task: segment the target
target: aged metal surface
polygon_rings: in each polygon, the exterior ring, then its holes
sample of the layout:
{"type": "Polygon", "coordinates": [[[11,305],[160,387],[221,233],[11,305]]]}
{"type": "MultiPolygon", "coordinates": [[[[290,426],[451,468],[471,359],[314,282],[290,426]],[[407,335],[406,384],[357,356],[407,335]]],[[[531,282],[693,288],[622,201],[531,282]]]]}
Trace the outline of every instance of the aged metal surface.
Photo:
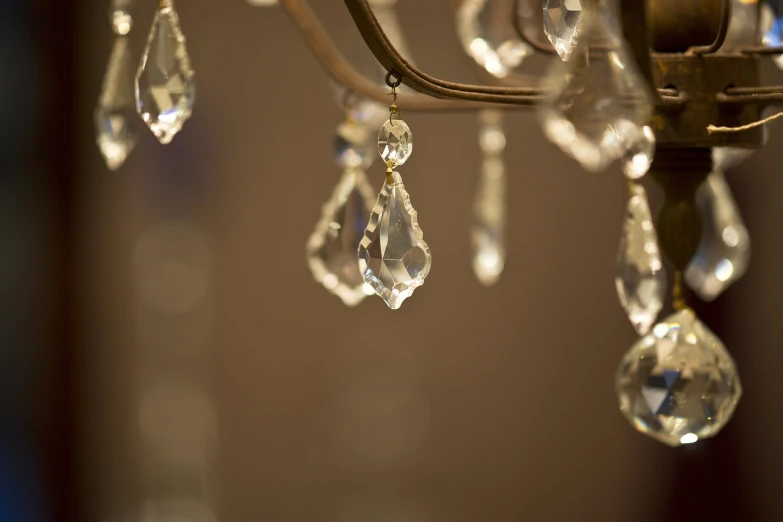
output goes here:
{"type": "Polygon", "coordinates": [[[654,51],[667,53],[684,52],[690,48],[698,46],[707,46],[714,42],[719,31],[721,16],[721,0],[648,0],[648,9],[650,26],[654,51]]]}

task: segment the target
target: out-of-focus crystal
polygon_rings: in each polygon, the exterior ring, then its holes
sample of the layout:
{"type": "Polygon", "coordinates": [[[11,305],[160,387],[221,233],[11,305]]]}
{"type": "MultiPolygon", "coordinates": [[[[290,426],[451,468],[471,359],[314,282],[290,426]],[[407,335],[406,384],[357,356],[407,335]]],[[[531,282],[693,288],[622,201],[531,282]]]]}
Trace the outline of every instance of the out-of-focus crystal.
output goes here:
{"type": "Polygon", "coordinates": [[[759,0],[731,0],[731,6],[729,22],[727,33],[724,42],[720,49],[721,52],[730,52],[749,47],[753,47],[758,44],[757,37],[757,32],[759,17],[759,0]]]}
{"type": "Polygon", "coordinates": [[[337,129],[334,142],[334,146],[337,164],[346,168],[367,167],[371,165],[373,157],[368,146],[369,135],[365,126],[354,122],[346,122],[339,125],[337,129]]]}
{"type": "Polygon", "coordinates": [[[723,344],[695,315],[691,309],[683,309],[656,324],[651,333],[639,339],[624,356],[617,373],[617,390],[621,411],[638,431],[671,446],[676,446],[716,435],[730,419],[741,396],[741,387],[734,363],[723,344]]]}
{"type": "Polygon", "coordinates": [[[501,157],[486,157],[483,161],[478,185],[474,201],[474,220],[471,232],[471,240],[473,252],[473,269],[478,279],[483,285],[490,286],[496,283],[503,271],[506,253],[505,244],[506,202],[506,177],[504,164],[501,157]]]}
{"type": "Polygon", "coordinates": [[[195,99],[195,77],[185,43],[185,38],[181,30],[178,16],[172,5],[171,0],[167,0],[156,14],[136,78],[136,91],[137,109],[140,115],[161,143],[168,144],[181,129],[185,121],[190,117],[195,99]]]}
{"type": "Polygon", "coordinates": [[[503,78],[520,65],[526,57],[532,54],[532,48],[520,39],[509,17],[510,11],[506,2],[491,0],[463,0],[456,12],[457,34],[464,49],[481,67],[494,76],[503,78]]]}
{"type": "Polygon", "coordinates": [[[662,307],[666,289],[666,279],[656,235],[645,191],[641,185],[632,184],[617,259],[617,273],[615,281],[620,302],[637,332],[642,335],[646,334],[656,319],[662,307]]]}
{"type": "Polygon", "coordinates": [[[651,127],[644,125],[636,135],[627,139],[625,144],[626,150],[622,158],[621,163],[622,169],[624,174],[628,179],[635,180],[639,179],[647,173],[653,162],[654,158],[656,143],[656,139],[651,127]]]}
{"type": "Polygon", "coordinates": [[[378,150],[385,164],[390,160],[393,166],[398,166],[403,164],[408,158],[412,152],[412,133],[409,127],[403,120],[397,119],[391,119],[384,122],[379,132],[378,139],[378,150]]]}
{"type": "MultiPolygon", "coordinates": [[[[762,44],[767,47],[783,47],[783,4],[778,0],[762,0],[760,7],[759,26],[762,37],[762,44]]],[[[783,55],[779,54],[773,56],[773,61],[779,69],[783,69],[783,55]]]]}
{"type": "Polygon", "coordinates": [[[357,261],[356,253],[368,222],[373,203],[373,192],[363,171],[359,169],[347,169],[335,189],[331,197],[323,207],[322,216],[307,243],[307,256],[310,269],[316,281],[323,284],[325,288],[342,299],[347,306],[355,306],[368,295],[372,295],[373,291],[365,282],[357,261]]]}
{"type": "Polygon", "coordinates": [[[411,204],[409,196],[398,173],[393,171],[391,184],[385,182],[370,216],[370,219],[359,247],[359,267],[364,279],[386,303],[392,309],[398,309],[417,287],[422,285],[431,268],[431,254],[428,246],[423,239],[423,233],[417,222],[417,213],[411,204]]]}
{"type": "Polygon", "coordinates": [[[128,39],[122,36],[117,37],[108,63],[99,100],[94,115],[94,121],[96,129],[96,141],[109,169],[115,170],[122,166],[135,146],[138,137],[139,121],[135,110],[131,56],[128,39]]]}
{"type": "Polygon", "coordinates": [[[584,24],[582,0],[543,0],[543,12],[544,32],[563,61],[568,61],[577,44],[584,24]]]}
{"type": "Polygon", "coordinates": [[[583,33],[571,59],[566,63],[554,61],[543,82],[544,90],[550,93],[538,109],[539,120],[546,136],[566,153],[578,161],[585,170],[596,172],[603,170],[624,153],[629,139],[637,135],[650,118],[651,108],[648,87],[630,56],[621,37],[614,13],[606,1],[601,1],[597,10],[590,18],[587,30],[583,33]]]}
{"type": "Polygon", "coordinates": [[[710,301],[714,299],[734,282],[744,275],[750,260],[750,238],[730,189],[721,171],[713,171],[697,192],[697,203],[702,212],[703,226],[702,241],[697,252],[685,271],[685,281],[703,300],[710,301]]]}

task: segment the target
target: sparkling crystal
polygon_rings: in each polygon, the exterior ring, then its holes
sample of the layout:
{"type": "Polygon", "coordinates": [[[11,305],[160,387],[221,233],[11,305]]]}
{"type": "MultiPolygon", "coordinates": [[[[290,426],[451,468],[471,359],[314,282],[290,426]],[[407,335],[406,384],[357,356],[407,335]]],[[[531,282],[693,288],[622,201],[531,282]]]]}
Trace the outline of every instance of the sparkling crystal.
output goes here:
{"type": "Polygon", "coordinates": [[[503,271],[505,259],[506,188],[506,181],[504,164],[502,159],[498,157],[486,157],[483,162],[479,182],[474,201],[474,221],[471,231],[471,240],[473,252],[473,269],[478,279],[483,285],[490,286],[496,283],[503,271]]]}
{"type": "Polygon", "coordinates": [[[94,115],[96,130],[96,141],[109,169],[115,170],[122,166],[133,149],[138,138],[139,120],[135,111],[132,73],[131,55],[128,39],[124,37],[117,37],[111,54],[98,103],[94,115]]]}
{"type": "Polygon", "coordinates": [[[195,97],[195,79],[186,48],[184,36],[181,31],[178,16],[168,0],[156,14],[136,78],[136,89],[137,109],[142,118],[162,144],[169,143],[181,129],[185,121],[190,117],[195,97]]]}
{"type": "Polygon", "coordinates": [[[392,309],[398,309],[406,298],[410,296],[416,288],[422,285],[431,268],[431,256],[429,248],[423,239],[423,233],[417,222],[417,213],[411,204],[410,198],[403,185],[400,175],[394,171],[392,184],[385,183],[371,214],[370,219],[359,247],[359,267],[364,279],[386,303],[392,309]]]}
{"type": "Polygon", "coordinates": [[[624,356],[617,373],[617,389],[621,411],[637,430],[671,446],[676,446],[716,435],[729,420],[741,395],[741,387],[734,363],[723,344],[695,315],[691,309],[683,309],[656,324],[651,333],[639,339],[624,356]]]}
{"type": "Polygon", "coordinates": [[[480,111],[479,116],[480,120],[479,141],[480,146],[485,155],[498,155],[505,149],[506,143],[506,137],[502,125],[503,114],[500,110],[489,109],[480,111]]]}
{"type": "Polygon", "coordinates": [[[123,36],[128,34],[132,28],[132,18],[131,11],[136,0],[112,0],[110,14],[110,19],[114,33],[123,36]]]}
{"type": "Polygon", "coordinates": [[[583,27],[583,8],[581,0],[543,0],[543,10],[544,32],[563,61],[568,61],[576,46],[583,27]]]}
{"type": "Polygon", "coordinates": [[[713,171],[697,192],[697,203],[702,211],[703,227],[703,238],[698,250],[685,272],[685,281],[703,300],[710,301],[714,299],[735,281],[744,275],[750,260],[750,239],[736,203],[721,171],[713,171]]]}
{"type": "Polygon", "coordinates": [[[628,142],[649,121],[651,113],[650,98],[647,85],[638,72],[622,40],[613,11],[602,1],[595,16],[591,16],[587,29],[582,35],[573,56],[568,63],[554,61],[543,81],[544,90],[550,93],[538,110],[539,119],[546,136],[566,153],[578,161],[585,170],[595,172],[603,170],[624,153],[628,142]]]}
{"type": "Polygon", "coordinates": [[[369,167],[373,161],[373,157],[368,146],[369,135],[364,125],[353,122],[346,122],[339,125],[336,132],[334,143],[337,164],[346,168],[369,167]]]}
{"type": "Polygon", "coordinates": [[[626,149],[622,159],[622,169],[625,176],[629,179],[636,180],[644,176],[648,171],[651,166],[654,159],[656,140],[655,136],[652,130],[649,126],[643,126],[637,134],[625,143],[626,149]]]}
{"type": "Polygon", "coordinates": [[[386,120],[379,131],[378,142],[378,149],[382,159],[385,163],[391,161],[393,166],[398,166],[403,164],[408,158],[412,152],[412,133],[409,127],[403,120],[395,119],[391,120],[386,120]]]}
{"type": "Polygon", "coordinates": [[[507,3],[488,0],[463,0],[456,12],[456,22],[458,37],[466,52],[482,67],[491,74],[500,78],[506,77],[510,72],[521,64],[524,59],[532,53],[531,47],[520,39],[507,13],[507,3]]]}
{"type": "Polygon", "coordinates": [[[346,305],[355,306],[374,291],[364,280],[357,261],[356,252],[368,222],[373,203],[373,192],[363,171],[359,169],[346,169],[332,196],[323,207],[322,216],[307,243],[307,253],[308,263],[315,279],[331,292],[341,298],[346,305]]]}
{"type": "Polygon", "coordinates": [[[620,302],[637,332],[642,335],[647,333],[662,308],[665,295],[666,278],[657,241],[657,237],[644,188],[637,184],[632,184],[617,259],[617,274],[615,281],[620,302]]]}

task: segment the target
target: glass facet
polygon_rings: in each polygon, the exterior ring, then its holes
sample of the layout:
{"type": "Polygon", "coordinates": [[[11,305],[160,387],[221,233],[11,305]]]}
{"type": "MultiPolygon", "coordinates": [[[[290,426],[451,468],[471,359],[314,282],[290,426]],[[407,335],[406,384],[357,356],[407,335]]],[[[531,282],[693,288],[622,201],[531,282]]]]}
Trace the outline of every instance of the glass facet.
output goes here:
{"type": "Polygon", "coordinates": [[[340,166],[347,168],[369,167],[373,160],[373,157],[368,146],[369,134],[364,125],[354,122],[344,122],[338,126],[335,136],[334,143],[334,147],[336,158],[336,163],[340,166]]]}
{"type": "Polygon", "coordinates": [[[357,261],[356,253],[368,222],[373,203],[373,192],[363,171],[359,169],[347,169],[335,189],[331,197],[323,207],[322,216],[307,243],[307,252],[308,264],[315,279],[331,292],[341,298],[346,305],[353,306],[358,304],[368,295],[372,295],[373,291],[365,282],[357,261]]]}
{"type": "Polygon", "coordinates": [[[100,151],[109,169],[115,170],[121,167],[134,148],[138,138],[139,120],[135,110],[132,70],[131,54],[127,37],[120,36],[115,38],[114,46],[107,67],[100,96],[94,114],[94,121],[96,129],[96,140],[100,151]]]}
{"type": "Polygon", "coordinates": [[[412,133],[409,127],[403,120],[397,119],[391,119],[384,122],[379,132],[378,141],[378,151],[385,164],[391,160],[392,166],[399,166],[406,162],[412,151],[412,133]]]}
{"type": "Polygon", "coordinates": [[[653,162],[655,153],[656,141],[655,135],[650,126],[645,125],[641,128],[636,137],[631,137],[626,140],[626,150],[621,161],[621,167],[626,178],[633,180],[637,180],[643,177],[649,170],[653,162]]]}
{"type": "Polygon", "coordinates": [[[543,21],[545,34],[563,61],[568,61],[576,46],[584,24],[582,0],[543,0],[543,21]]]}
{"type": "Polygon", "coordinates": [[[417,213],[411,204],[409,196],[403,185],[401,177],[397,172],[392,172],[392,184],[385,183],[372,210],[368,224],[358,250],[359,258],[359,267],[364,279],[386,303],[392,309],[398,309],[417,287],[422,285],[431,268],[431,254],[428,246],[423,239],[423,233],[417,222],[417,213]]]}
{"type": "Polygon", "coordinates": [[[170,2],[165,2],[163,7],[156,14],[136,78],[136,93],[137,109],[139,114],[161,143],[168,144],[181,129],[185,121],[190,117],[195,99],[195,77],[179,22],[178,16],[170,2]]]}
{"type": "Polygon", "coordinates": [[[639,339],[624,356],[617,373],[617,390],[621,411],[638,431],[671,446],[676,446],[716,435],[730,419],[741,396],[741,387],[734,363],[721,341],[697,318],[692,310],[684,308],[657,324],[650,333],[639,339]]]}
{"type": "Polygon", "coordinates": [[[663,305],[666,289],[666,279],[656,235],[645,191],[641,185],[632,184],[617,259],[617,273],[615,282],[620,302],[634,327],[640,335],[646,334],[656,319],[663,305]]]}

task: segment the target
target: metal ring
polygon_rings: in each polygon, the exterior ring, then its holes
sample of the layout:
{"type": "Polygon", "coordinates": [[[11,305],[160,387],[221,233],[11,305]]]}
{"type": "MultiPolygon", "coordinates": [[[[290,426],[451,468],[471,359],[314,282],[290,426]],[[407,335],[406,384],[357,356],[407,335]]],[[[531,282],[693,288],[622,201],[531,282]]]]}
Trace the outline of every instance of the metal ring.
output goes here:
{"type": "Polygon", "coordinates": [[[402,81],[402,75],[393,70],[389,70],[385,78],[385,82],[389,87],[394,88],[398,87],[402,81]],[[396,80],[395,84],[391,82],[392,75],[396,80]]]}

